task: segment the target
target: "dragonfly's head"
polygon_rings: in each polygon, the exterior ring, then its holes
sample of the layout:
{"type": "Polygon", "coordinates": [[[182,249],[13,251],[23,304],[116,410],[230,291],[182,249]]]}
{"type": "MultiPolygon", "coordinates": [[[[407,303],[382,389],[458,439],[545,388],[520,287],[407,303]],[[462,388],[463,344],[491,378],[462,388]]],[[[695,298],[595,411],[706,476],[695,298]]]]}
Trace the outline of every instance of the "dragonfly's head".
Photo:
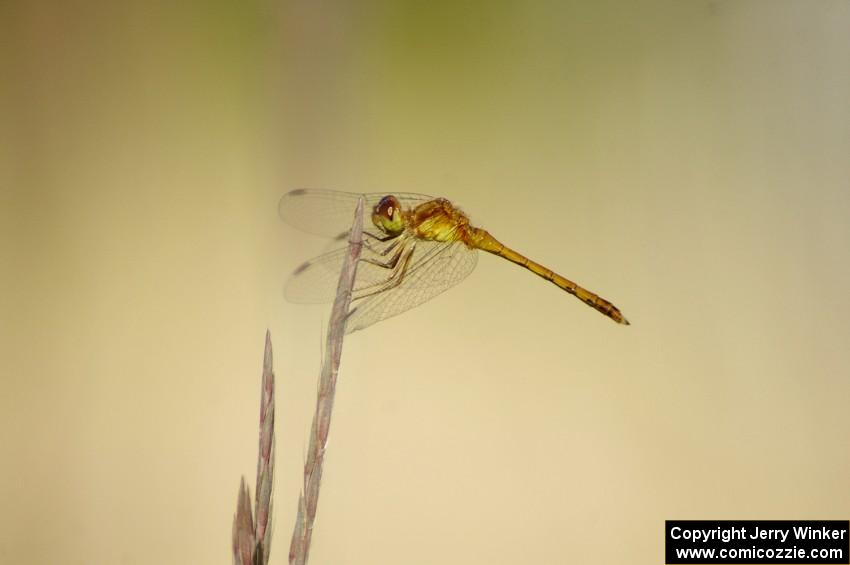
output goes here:
{"type": "Polygon", "coordinates": [[[387,195],[382,198],[378,204],[374,207],[372,215],[372,221],[375,226],[384,233],[391,236],[395,236],[401,234],[404,230],[404,222],[399,201],[395,196],[387,195]]]}

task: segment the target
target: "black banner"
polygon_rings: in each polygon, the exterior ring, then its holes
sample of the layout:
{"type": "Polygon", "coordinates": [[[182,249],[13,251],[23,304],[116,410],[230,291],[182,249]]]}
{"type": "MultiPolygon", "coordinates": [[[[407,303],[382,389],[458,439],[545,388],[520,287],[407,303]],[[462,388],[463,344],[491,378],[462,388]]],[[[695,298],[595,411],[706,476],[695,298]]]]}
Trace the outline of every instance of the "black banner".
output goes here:
{"type": "Polygon", "coordinates": [[[670,564],[718,564],[723,563],[752,564],[850,564],[849,521],[793,521],[783,520],[745,521],[667,520],[665,528],[665,563],[670,564]]]}

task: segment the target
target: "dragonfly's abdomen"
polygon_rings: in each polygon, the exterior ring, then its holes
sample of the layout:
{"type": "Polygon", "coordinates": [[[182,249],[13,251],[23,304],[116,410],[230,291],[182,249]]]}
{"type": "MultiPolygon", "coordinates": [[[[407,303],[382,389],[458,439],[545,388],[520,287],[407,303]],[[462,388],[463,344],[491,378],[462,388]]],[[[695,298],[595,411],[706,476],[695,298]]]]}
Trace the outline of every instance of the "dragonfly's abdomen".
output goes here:
{"type": "Polygon", "coordinates": [[[464,241],[471,247],[486,251],[504,258],[529,270],[583,301],[587,305],[592,307],[620,324],[629,324],[618,308],[608,301],[549,269],[502,244],[485,230],[469,226],[465,231],[464,241]]]}

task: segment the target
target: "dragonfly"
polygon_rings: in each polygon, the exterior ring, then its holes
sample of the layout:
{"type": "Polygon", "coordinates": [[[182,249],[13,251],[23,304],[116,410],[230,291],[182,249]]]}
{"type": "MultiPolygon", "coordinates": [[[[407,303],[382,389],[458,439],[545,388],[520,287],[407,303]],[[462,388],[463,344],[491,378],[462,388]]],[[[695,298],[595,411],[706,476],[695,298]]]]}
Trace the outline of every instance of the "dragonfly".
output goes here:
{"type": "MultiPolygon", "coordinates": [[[[480,250],[496,255],[524,268],[555,285],[619,324],[629,325],[628,321],[614,304],[503,244],[484,229],[473,226],[465,213],[448,199],[407,192],[360,194],[328,190],[298,189],[284,194],[279,203],[279,215],[287,223],[305,232],[332,238],[335,246],[347,241],[358,199],[363,198],[363,245],[352,294],[352,309],[346,322],[346,333],[357,331],[411,309],[435,297],[465,279],[475,268],[480,250]]],[[[286,284],[284,294],[289,301],[297,303],[328,303],[335,298],[338,278],[348,251],[347,244],[301,264],[292,274],[286,284]]]]}

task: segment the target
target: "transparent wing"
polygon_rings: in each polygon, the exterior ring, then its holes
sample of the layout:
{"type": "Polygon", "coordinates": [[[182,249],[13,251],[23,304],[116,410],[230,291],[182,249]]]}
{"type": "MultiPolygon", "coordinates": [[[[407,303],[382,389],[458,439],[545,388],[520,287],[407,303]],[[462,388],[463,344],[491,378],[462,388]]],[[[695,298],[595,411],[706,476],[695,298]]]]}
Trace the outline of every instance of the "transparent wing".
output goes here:
{"type": "Polygon", "coordinates": [[[367,327],[382,320],[398,315],[435,297],[458,283],[470,274],[476,265],[478,254],[461,242],[443,243],[415,240],[414,260],[407,270],[398,286],[353,302],[352,306],[353,310],[347,321],[345,333],[350,333],[367,327]],[[419,261],[415,259],[416,253],[421,253],[419,261]]]}
{"type": "MultiPolygon", "coordinates": [[[[380,255],[392,242],[385,242],[377,246],[373,244],[371,250],[364,247],[358,267],[353,295],[375,293],[363,298],[354,300],[346,331],[350,333],[406,311],[436,296],[462,280],[471,273],[477,263],[477,252],[468,248],[461,242],[450,243],[419,240],[409,240],[401,245],[414,246],[409,265],[401,276],[401,283],[392,287],[388,283],[393,274],[392,270],[369,262],[363,259],[386,260],[399,249],[394,249],[386,255],[380,255]]],[[[332,301],[335,297],[340,272],[347,251],[346,246],[315,258],[299,266],[287,282],[284,294],[289,301],[300,303],[320,303],[332,301]]]]}
{"type": "MultiPolygon", "coordinates": [[[[287,223],[305,232],[326,237],[335,237],[348,232],[353,221],[358,197],[362,194],[317,189],[298,189],[287,193],[280,199],[278,206],[279,216],[287,223]]],[[[368,231],[373,225],[371,221],[371,212],[380,199],[389,194],[395,195],[406,209],[434,199],[430,196],[421,194],[400,192],[364,193],[363,223],[364,229],[368,231]]]]}
{"type": "MultiPolygon", "coordinates": [[[[310,304],[330,302],[334,300],[341,270],[348,252],[347,246],[326,253],[305,262],[294,271],[286,283],[285,296],[290,302],[310,304]]],[[[388,261],[392,254],[383,255],[379,253],[388,247],[389,242],[371,246],[376,252],[371,251],[364,246],[362,250],[354,286],[354,293],[361,291],[365,288],[385,282],[392,275],[390,270],[362,260],[368,258],[380,261],[388,261]]]]}
{"type": "MultiPolygon", "coordinates": [[[[285,286],[285,297],[292,302],[309,304],[331,302],[335,298],[339,276],[347,253],[347,246],[323,254],[302,264],[292,273],[285,286]]],[[[368,261],[387,262],[397,253],[402,245],[394,240],[385,242],[375,242],[363,247],[353,290],[356,295],[375,288],[389,280],[393,274],[391,269],[368,261]]],[[[418,271],[426,263],[434,258],[450,244],[443,242],[416,240],[405,276],[418,271]]],[[[428,278],[407,281],[412,285],[430,285],[444,283],[435,274],[428,278]]],[[[460,253],[464,250],[470,251],[463,246],[463,250],[459,249],[452,252],[460,253]]],[[[477,254],[471,253],[474,258],[477,254]]]]}

